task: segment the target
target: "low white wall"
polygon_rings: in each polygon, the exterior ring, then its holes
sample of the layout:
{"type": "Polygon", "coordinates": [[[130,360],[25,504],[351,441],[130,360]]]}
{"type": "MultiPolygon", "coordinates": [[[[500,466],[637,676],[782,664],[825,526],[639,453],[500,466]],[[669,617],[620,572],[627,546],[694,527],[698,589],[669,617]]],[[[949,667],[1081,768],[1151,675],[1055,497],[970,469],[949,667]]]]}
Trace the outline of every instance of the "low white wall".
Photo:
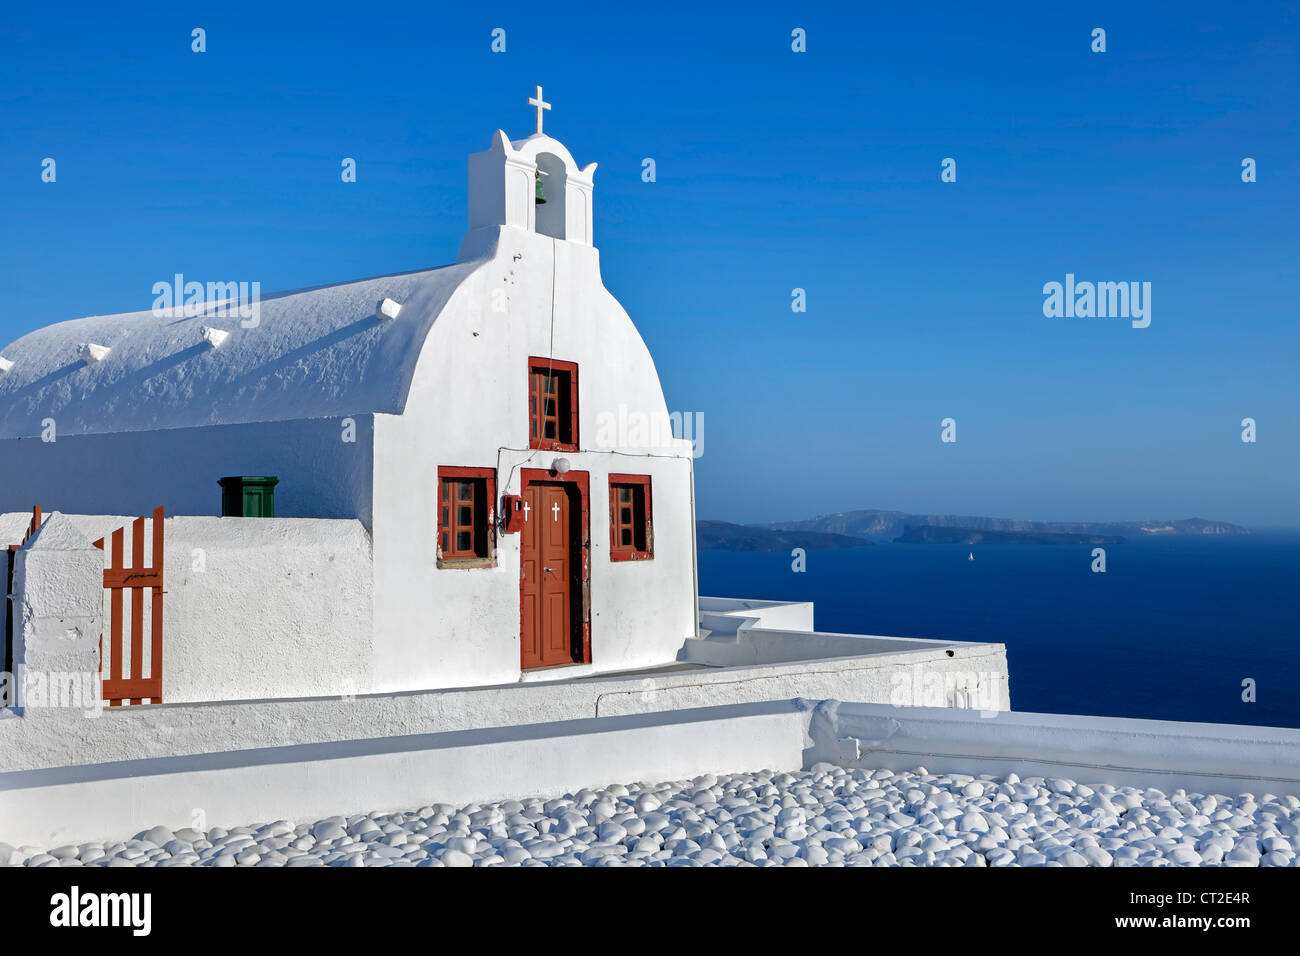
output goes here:
{"type": "MultiPolygon", "coordinates": [[[[369,693],[372,652],[372,572],[369,537],[359,520],[181,517],[165,519],[163,700],[172,703],[369,693]]],[[[91,542],[133,522],[130,516],[68,515],[53,513],[27,547],[18,552],[14,585],[17,616],[25,623],[15,642],[17,680],[27,681],[22,667],[44,672],[99,674],[99,636],[105,630],[102,578],[106,552],[91,547],[91,542]]],[[[146,525],[146,553],[152,530],[146,525]]],[[[128,561],[131,532],[125,534],[128,561]]]]}
{"type": "Polygon", "coordinates": [[[359,520],[181,517],[167,520],[164,613],[164,701],[179,702],[318,696],[372,691],[372,571],[370,538],[359,520]]]}
{"type": "Polygon", "coordinates": [[[1233,795],[1244,792],[1300,795],[1300,730],[1249,726],[1012,712],[984,715],[974,712],[923,707],[899,708],[875,704],[823,701],[817,708],[811,724],[813,745],[807,758],[852,766],[905,770],[921,766],[932,772],[1058,777],[1091,784],[1106,783],[1116,786],[1154,787],[1167,793],[1178,788],[1210,794],[1233,795]]]}
{"type": "Polygon", "coordinates": [[[752,620],[753,626],[783,630],[814,631],[814,602],[798,602],[708,597],[700,596],[699,607],[702,615],[713,614],[738,617],[752,620]]]}
{"type": "Polygon", "coordinates": [[[941,676],[949,673],[1006,671],[1003,645],[959,645],[950,659],[945,651],[919,650],[860,658],[723,668],[706,668],[487,687],[362,696],[192,704],[164,704],[108,709],[90,717],[70,708],[51,712],[39,721],[28,717],[0,720],[0,772],[252,749],[261,747],[433,733],[780,700],[833,698],[885,702],[918,673],[941,676]]]}
{"type": "MultiPolygon", "coordinates": [[[[1239,793],[1300,794],[1300,730],[1018,713],[983,718],[975,712],[823,701],[785,700],[414,735],[382,733],[312,744],[243,748],[224,753],[166,754],[150,758],[0,773],[0,841],[37,846],[125,838],[151,825],[226,827],[286,818],[300,822],[333,815],[550,795],[618,782],[659,781],[760,769],[793,770],[826,761],[844,766],[904,770],[923,765],[932,772],[1059,777],[1085,782],[1233,795],[1239,793]]],[[[177,708],[228,725],[249,724],[240,704],[177,708]]],[[[167,737],[168,725],[155,721],[165,707],[120,714],[121,724],[142,736],[140,719],[154,717],[153,736],[167,737]]],[[[310,736],[308,728],[285,724],[289,738],[310,736]]],[[[0,718],[0,734],[25,720],[0,718]]],[[[115,712],[99,721],[107,727],[120,717],[115,712]]],[[[522,704],[528,688],[514,689],[522,704]]]]}
{"type": "Polygon", "coordinates": [[[46,847],[91,840],[123,839],[154,825],[224,827],[285,818],[304,822],[332,815],[416,808],[438,802],[457,804],[563,793],[617,782],[660,781],[758,769],[795,770],[802,766],[808,716],[807,708],[790,702],[574,721],[492,730],[353,741],[331,744],[0,774],[0,841],[46,847]]]}
{"type": "Polygon", "coordinates": [[[685,642],[686,660],[696,660],[720,666],[732,666],[740,664],[764,664],[784,661],[824,659],[924,649],[942,649],[962,646],[961,642],[794,630],[741,626],[733,638],[721,639],[717,637],[685,642]]]}

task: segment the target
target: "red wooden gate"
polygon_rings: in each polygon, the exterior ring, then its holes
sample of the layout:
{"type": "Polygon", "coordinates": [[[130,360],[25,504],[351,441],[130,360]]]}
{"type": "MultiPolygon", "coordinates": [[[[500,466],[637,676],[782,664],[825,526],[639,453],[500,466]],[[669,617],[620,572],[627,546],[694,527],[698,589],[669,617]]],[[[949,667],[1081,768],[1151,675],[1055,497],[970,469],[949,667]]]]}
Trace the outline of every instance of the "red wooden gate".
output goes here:
{"type": "MultiPolygon", "coordinates": [[[[132,525],[131,564],[127,567],[124,555],[124,528],[117,529],[111,536],[110,566],[103,571],[103,587],[110,592],[108,668],[105,673],[103,634],[100,639],[102,698],[112,706],[119,706],[128,701],[133,704],[162,702],[162,643],[164,540],[163,533],[164,507],[158,507],[152,514],[152,532],[151,565],[145,566],[145,517],[137,518],[132,525]],[[130,619],[131,635],[129,651],[130,676],[123,677],[123,627],[124,593],[129,590],[131,594],[130,619]],[[151,590],[149,672],[145,677],[146,654],[143,645],[145,614],[144,591],[151,590]]],[[[105,539],[101,538],[93,545],[103,551],[105,539]]]]}

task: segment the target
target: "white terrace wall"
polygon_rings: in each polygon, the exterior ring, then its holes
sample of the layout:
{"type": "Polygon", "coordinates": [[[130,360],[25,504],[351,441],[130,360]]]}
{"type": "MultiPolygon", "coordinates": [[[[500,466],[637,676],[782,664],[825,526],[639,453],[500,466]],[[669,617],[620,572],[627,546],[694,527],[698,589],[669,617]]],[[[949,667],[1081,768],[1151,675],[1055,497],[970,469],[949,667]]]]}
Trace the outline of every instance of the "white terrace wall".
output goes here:
{"type": "MultiPolygon", "coordinates": [[[[152,825],[190,826],[196,810],[202,810],[206,826],[231,826],[272,819],[314,820],[325,816],[419,807],[435,801],[457,804],[563,793],[619,781],[659,781],[757,769],[798,770],[807,740],[808,706],[801,701],[719,706],[707,709],[568,720],[510,727],[384,737],[371,735],[335,743],[262,747],[252,751],[161,757],[120,763],[0,773],[0,841],[46,847],[95,839],[126,838],[152,825]]],[[[11,744],[7,731],[20,721],[0,719],[0,739],[11,744]]],[[[114,712],[97,722],[104,725],[122,716],[114,712]]]]}
{"type": "MultiPolygon", "coordinates": [[[[344,695],[371,691],[372,571],[369,536],[358,520],[183,517],[165,521],[163,701],[173,703],[344,695]]],[[[99,673],[99,635],[104,631],[102,573],[106,554],[90,544],[134,520],[126,516],[76,516],[54,513],[16,560],[14,588],[16,616],[22,623],[14,645],[16,679],[23,683],[29,671],[40,674],[99,673]]]]}
{"type": "Polygon", "coordinates": [[[0,439],[0,512],[28,511],[36,505],[70,514],[147,514],[162,504],[170,515],[221,515],[220,477],[239,475],[272,475],[281,478],[275,490],[277,517],[358,518],[369,528],[373,454],[372,415],[355,416],[354,441],[346,441],[342,417],[86,435],[55,435],[55,441],[42,441],[39,437],[0,439]]]}
{"type": "Polygon", "coordinates": [[[701,615],[742,619],[733,627],[722,628],[730,633],[747,622],[752,626],[788,631],[810,632],[814,630],[814,602],[764,600],[708,597],[700,596],[699,605],[701,615]]]}
{"type": "Polygon", "coordinates": [[[1093,785],[1152,787],[1169,793],[1179,788],[1201,793],[1231,796],[1245,792],[1300,795],[1300,729],[1003,711],[995,713],[931,707],[891,707],[880,703],[825,700],[817,704],[810,723],[811,746],[805,753],[806,762],[828,761],[851,767],[909,770],[922,765],[932,773],[991,774],[1002,778],[1013,771],[1022,777],[1058,777],[1093,785]]]}

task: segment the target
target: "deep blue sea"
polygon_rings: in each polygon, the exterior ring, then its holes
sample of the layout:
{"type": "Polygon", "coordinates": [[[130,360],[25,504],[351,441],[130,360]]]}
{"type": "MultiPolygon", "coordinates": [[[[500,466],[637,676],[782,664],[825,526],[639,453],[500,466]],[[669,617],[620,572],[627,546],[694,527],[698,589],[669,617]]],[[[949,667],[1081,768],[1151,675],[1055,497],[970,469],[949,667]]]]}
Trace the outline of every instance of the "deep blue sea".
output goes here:
{"type": "Polygon", "coordinates": [[[1300,727],[1300,534],[1256,534],[1251,536],[1144,538],[1106,547],[1106,573],[1092,573],[1091,546],[883,544],[857,549],[807,552],[807,571],[793,573],[789,553],[699,552],[700,589],[707,596],[815,601],[815,628],[824,631],[1005,643],[1007,649],[1012,706],[1015,710],[1300,727]],[[1242,680],[1256,681],[1256,703],[1242,702],[1242,680]]]}

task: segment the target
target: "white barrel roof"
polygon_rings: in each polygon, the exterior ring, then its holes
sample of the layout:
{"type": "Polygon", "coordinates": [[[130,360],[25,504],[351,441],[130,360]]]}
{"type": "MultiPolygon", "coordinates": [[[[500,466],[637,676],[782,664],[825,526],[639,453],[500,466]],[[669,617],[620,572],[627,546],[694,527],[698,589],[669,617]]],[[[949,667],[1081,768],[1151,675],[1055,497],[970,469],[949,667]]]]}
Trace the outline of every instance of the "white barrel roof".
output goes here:
{"type": "Polygon", "coordinates": [[[53,418],[60,436],[403,411],[414,367],[431,325],[461,281],[482,263],[465,262],[436,269],[262,296],[256,327],[243,328],[239,316],[156,317],[151,311],[76,319],[34,331],[0,350],[13,366],[0,374],[0,438],[40,436],[44,419],[53,418]],[[88,364],[78,353],[82,345],[93,343],[111,349],[102,360],[88,364]],[[386,297],[402,305],[398,319],[377,317],[377,304],[386,297]],[[230,332],[216,349],[204,337],[205,326],[230,332]]]}

